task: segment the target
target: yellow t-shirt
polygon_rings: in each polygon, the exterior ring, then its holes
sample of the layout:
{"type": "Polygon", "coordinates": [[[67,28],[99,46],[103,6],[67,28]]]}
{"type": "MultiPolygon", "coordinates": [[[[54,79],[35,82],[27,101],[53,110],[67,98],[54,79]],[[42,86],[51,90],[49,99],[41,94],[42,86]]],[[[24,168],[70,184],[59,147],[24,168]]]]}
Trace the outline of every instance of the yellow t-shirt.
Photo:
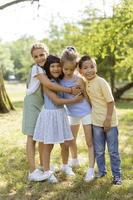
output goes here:
{"type": "MultiPolygon", "coordinates": [[[[90,81],[86,80],[86,91],[90,99],[92,106],[92,124],[98,126],[103,127],[103,124],[105,120],[107,112],[107,103],[114,101],[113,95],[112,94],[111,89],[109,85],[106,81],[106,80],[96,75],[96,77],[90,81]]],[[[118,125],[118,121],[116,113],[116,109],[114,105],[113,115],[112,113],[112,118],[111,127],[114,127],[118,125]]]]}

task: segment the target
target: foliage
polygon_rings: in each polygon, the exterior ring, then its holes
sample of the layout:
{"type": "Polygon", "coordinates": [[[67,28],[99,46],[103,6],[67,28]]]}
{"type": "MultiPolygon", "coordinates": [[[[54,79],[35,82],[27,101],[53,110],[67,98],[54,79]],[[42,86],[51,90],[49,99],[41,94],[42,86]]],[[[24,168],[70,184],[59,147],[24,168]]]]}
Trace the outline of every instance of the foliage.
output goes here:
{"type": "Polygon", "coordinates": [[[14,64],[14,70],[16,75],[18,79],[24,79],[26,78],[31,65],[33,61],[32,62],[32,58],[30,54],[30,50],[32,45],[35,41],[36,40],[32,37],[28,38],[26,37],[22,37],[24,38],[18,39],[18,40],[11,43],[10,45],[11,59],[13,60],[14,64]]]}
{"type": "Polygon", "coordinates": [[[111,80],[112,76],[114,76],[113,85],[116,81],[128,80],[133,81],[132,76],[133,76],[132,69],[133,62],[132,57],[133,49],[132,51],[133,43],[133,11],[132,13],[133,7],[133,1],[129,0],[125,0],[118,6],[114,9],[114,13],[112,17],[108,18],[96,19],[94,17],[93,21],[88,20],[88,18],[81,21],[83,28],[81,35],[81,54],[88,53],[97,58],[99,68],[99,72],[105,77],[111,80]],[[127,73],[123,73],[124,70],[127,73]]]}
{"type": "MultiPolygon", "coordinates": [[[[70,45],[74,45],[77,49],[81,55],[88,54],[96,58],[98,66],[98,70],[99,74],[105,78],[110,82],[113,92],[116,90],[119,85],[123,86],[128,83],[133,82],[133,22],[133,0],[121,0],[120,4],[113,8],[113,16],[108,17],[99,15],[99,11],[96,9],[91,9],[91,6],[85,9],[83,17],[80,22],[75,23],[65,23],[61,26],[59,26],[52,20],[50,25],[51,29],[49,34],[49,38],[45,38],[41,41],[44,42],[48,45],[51,54],[59,55],[66,46],[70,45]]],[[[29,38],[24,37],[10,44],[10,54],[11,54],[10,64],[8,64],[9,68],[11,63],[13,63],[15,72],[20,80],[24,80],[31,64],[32,60],[30,54],[30,48],[35,39],[31,37],[29,38]]],[[[2,63],[4,62],[2,59],[2,63]]]]}
{"type": "Polygon", "coordinates": [[[13,61],[11,59],[11,53],[8,47],[2,43],[0,43],[0,67],[2,71],[5,78],[9,75],[8,74],[13,72],[14,68],[13,61]]]}

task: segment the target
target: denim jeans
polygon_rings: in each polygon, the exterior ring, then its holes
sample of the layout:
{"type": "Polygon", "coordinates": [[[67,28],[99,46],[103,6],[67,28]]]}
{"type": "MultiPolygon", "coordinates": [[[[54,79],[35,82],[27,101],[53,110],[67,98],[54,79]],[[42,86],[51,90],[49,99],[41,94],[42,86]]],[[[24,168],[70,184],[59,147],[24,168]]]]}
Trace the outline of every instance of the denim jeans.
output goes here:
{"type": "Polygon", "coordinates": [[[111,168],[113,176],[117,177],[121,177],[120,163],[120,159],[118,147],[118,131],[117,127],[112,127],[106,134],[104,131],[103,127],[101,127],[93,125],[93,133],[94,147],[97,164],[98,165],[99,175],[103,176],[106,174],[105,157],[105,152],[106,142],[107,144],[108,150],[110,158],[111,168]]]}

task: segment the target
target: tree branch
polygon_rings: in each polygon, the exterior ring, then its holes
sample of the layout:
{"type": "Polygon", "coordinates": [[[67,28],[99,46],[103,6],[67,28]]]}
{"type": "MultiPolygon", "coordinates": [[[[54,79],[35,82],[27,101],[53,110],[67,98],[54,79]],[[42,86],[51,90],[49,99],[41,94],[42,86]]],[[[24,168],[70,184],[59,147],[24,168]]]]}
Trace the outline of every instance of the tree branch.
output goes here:
{"type": "Polygon", "coordinates": [[[13,1],[0,6],[0,10],[5,9],[5,8],[13,5],[19,3],[26,1],[32,1],[30,2],[38,1],[39,3],[39,0],[15,0],[13,1]]]}

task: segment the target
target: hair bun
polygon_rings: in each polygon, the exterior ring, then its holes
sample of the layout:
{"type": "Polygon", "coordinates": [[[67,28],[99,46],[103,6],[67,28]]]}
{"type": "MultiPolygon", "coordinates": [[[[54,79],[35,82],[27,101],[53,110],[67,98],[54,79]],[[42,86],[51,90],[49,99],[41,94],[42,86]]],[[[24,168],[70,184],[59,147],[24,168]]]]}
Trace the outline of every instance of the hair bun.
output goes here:
{"type": "Polygon", "coordinates": [[[65,49],[71,52],[76,52],[76,51],[75,47],[71,46],[69,46],[65,49]]]}

